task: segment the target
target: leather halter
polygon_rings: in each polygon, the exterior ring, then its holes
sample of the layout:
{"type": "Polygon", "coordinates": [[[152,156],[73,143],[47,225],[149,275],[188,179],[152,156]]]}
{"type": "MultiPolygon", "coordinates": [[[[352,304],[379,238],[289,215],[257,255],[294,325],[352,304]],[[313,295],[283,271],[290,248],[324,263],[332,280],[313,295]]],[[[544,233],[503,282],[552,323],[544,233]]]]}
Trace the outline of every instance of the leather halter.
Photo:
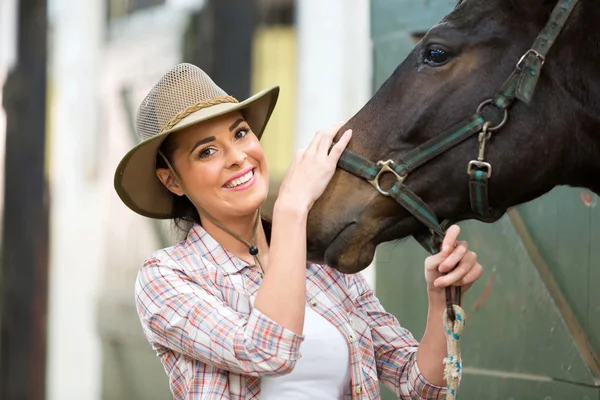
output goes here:
{"type": "MultiPolygon", "coordinates": [[[[474,218],[486,222],[494,222],[503,216],[506,210],[497,210],[490,207],[488,199],[488,183],[492,175],[492,167],[485,159],[485,148],[492,134],[500,130],[507,123],[509,106],[517,99],[529,104],[533,96],[547,54],[579,0],[559,0],[552,12],[548,21],[537,37],[531,48],[525,52],[516,64],[515,69],[494,97],[482,102],[477,108],[476,112],[432,139],[419,146],[396,160],[381,160],[375,163],[349,149],[345,149],[338,163],[338,167],[368,181],[380,193],[395,200],[428,228],[430,233],[414,235],[415,239],[431,254],[437,253],[443,240],[445,229],[451,224],[451,220],[444,220],[441,224],[431,208],[403,183],[411,171],[478,133],[479,151],[477,159],[469,162],[467,169],[469,180],[471,209],[474,213],[456,219],[474,218]],[[483,109],[488,106],[498,108],[503,114],[502,121],[496,124],[487,120],[482,114],[483,109]],[[380,187],[381,176],[389,173],[395,177],[395,183],[387,192],[380,187]]],[[[460,287],[455,287],[456,293],[453,301],[450,287],[446,287],[446,300],[449,316],[454,320],[453,304],[460,304],[460,287]]]]}

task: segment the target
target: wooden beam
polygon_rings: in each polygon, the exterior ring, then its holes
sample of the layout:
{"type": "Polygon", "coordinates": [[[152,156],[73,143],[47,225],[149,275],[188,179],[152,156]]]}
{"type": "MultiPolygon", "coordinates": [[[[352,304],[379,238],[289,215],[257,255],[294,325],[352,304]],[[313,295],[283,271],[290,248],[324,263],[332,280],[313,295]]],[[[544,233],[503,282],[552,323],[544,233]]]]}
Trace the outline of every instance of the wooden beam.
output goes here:
{"type": "Polygon", "coordinates": [[[0,399],[44,400],[45,396],[46,356],[46,332],[48,277],[48,221],[49,197],[45,171],[47,24],[46,0],[19,0],[18,5],[18,26],[17,65],[8,75],[3,94],[3,105],[7,114],[4,208],[3,212],[2,253],[0,268],[0,399]]]}

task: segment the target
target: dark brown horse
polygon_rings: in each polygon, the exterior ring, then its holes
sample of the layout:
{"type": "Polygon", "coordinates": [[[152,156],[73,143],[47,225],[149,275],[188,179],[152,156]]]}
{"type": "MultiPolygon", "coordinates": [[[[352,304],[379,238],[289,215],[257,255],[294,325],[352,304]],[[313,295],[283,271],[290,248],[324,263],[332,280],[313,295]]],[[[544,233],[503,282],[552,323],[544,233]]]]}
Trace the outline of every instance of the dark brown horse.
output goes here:
{"type": "MultiPolygon", "coordinates": [[[[543,58],[528,50],[549,21],[558,0],[465,0],[430,30],[369,101],[342,129],[352,128],[354,133],[349,149],[369,160],[402,160],[407,153],[473,114],[480,104],[496,96],[525,53],[540,66],[543,58]]],[[[526,71],[530,75],[540,74],[530,102],[515,100],[508,110],[508,120],[502,128],[492,133],[485,149],[485,160],[494,168],[487,185],[490,207],[504,211],[510,207],[535,199],[558,185],[586,187],[600,194],[600,2],[595,0],[579,0],[545,58],[542,69],[526,71]]],[[[376,245],[380,243],[413,235],[423,231],[424,225],[396,201],[382,195],[364,179],[340,169],[309,215],[309,256],[316,261],[323,261],[343,272],[352,273],[362,270],[372,261],[376,245]]],[[[463,220],[475,217],[471,204],[467,168],[470,161],[476,160],[480,147],[476,133],[411,171],[402,183],[426,203],[439,219],[463,220]]],[[[500,124],[504,110],[494,104],[482,111],[492,127],[500,124]]],[[[389,188],[396,180],[393,174],[387,172],[381,179],[381,186],[389,188]]]]}

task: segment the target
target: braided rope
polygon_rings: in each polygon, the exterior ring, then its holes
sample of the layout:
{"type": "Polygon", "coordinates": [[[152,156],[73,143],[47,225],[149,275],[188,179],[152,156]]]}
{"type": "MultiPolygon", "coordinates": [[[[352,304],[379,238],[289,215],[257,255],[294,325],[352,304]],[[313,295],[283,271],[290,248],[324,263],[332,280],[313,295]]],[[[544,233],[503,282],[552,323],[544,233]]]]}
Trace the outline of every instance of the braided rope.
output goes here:
{"type": "Polygon", "coordinates": [[[183,119],[193,113],[202,109],[216,105],[226,103],[240,103],[237,99],[232,96],[227,95],[225,96],[220,96],[212,98],[208,100],[202,101],[190,106],[177,114],[161,129],[159,133],[164,132],[172,128],[177,124],[183,119]]]}
{"type": "Polygon", "coordinates": [[[443,314],[444,330],[446,336],[448,352],[447,357],[443,359],[444,365],[444,378],[447,383],[447,389],[446,400],[457,400],[457,395],[458,387],[460,383],[462,372],[462,363],[460,345],[460,341],[465,325],[465,312],[459,305],[453,305],[454,312],[456,317],[454,322],[450,319],[446,309],[443,314]]]}

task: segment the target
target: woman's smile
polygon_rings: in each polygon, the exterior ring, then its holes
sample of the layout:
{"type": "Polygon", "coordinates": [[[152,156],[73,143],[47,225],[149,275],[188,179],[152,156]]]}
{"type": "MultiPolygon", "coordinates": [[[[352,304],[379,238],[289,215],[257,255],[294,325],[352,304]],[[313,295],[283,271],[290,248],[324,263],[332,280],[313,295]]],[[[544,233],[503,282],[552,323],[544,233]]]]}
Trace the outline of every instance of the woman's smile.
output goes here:
{"type": "Polygon", "coordinates": [[[245,190],[253,186],[256,181],[257,177],[257,169],[254,167],[249,167],[236,174],[225,183],[222,187],[227,190],[238,191],[245,190]]]}

